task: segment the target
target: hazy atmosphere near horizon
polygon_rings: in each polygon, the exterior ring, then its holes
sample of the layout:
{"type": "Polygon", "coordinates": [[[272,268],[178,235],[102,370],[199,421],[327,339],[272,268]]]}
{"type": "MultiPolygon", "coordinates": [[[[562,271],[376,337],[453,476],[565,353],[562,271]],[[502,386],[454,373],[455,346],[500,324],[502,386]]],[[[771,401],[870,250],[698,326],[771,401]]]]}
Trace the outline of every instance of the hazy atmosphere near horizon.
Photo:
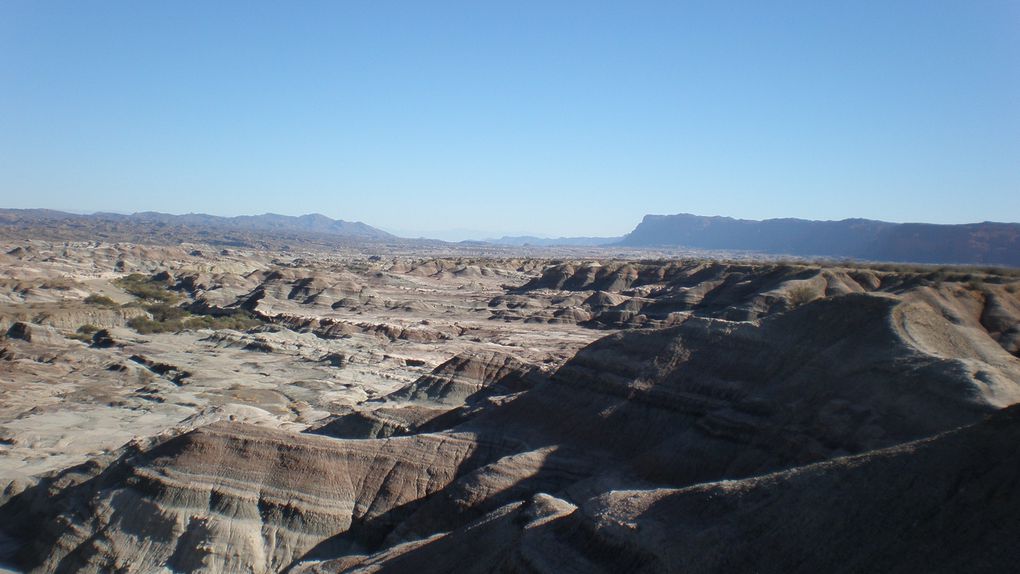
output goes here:
{"type": "Polygon", "coordinates": [[[200,212],[221,215],[322,213],[334,218],[361,221],[402,235],[459,238],[514,234],[611,236],[626,233],[647,213],[838,219],[851,217],[944,223],[1020,221],[1020,4],[1012,1],[794,2],[630,2],[611,5],[582,2],[313,2],[293,4],[254,2],[36,2],[9,0],[0,4],[0,184],[3,207],[125,212],[200,212]]]}

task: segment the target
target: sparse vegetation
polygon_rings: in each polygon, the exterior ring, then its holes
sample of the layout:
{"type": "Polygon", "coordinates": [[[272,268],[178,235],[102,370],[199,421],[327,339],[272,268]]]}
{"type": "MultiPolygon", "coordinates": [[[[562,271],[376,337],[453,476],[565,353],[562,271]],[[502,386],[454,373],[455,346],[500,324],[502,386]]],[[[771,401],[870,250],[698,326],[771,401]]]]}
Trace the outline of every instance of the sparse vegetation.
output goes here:
{"type": "Polygon", "coordinates": [[[185,310],[180,307],[172,305],[168,303],[157,303],[144,307],[151,314],[154,321],[163,323],[177,321],[190,316],[185,310]]]}
{"type": "Polygon", "coordinates": [[[114,280],[114,284],[129,293],[141,299],[151,301],[166,303],[172,303],[178,299],[178,296],[168,290],[168,283],[142,274],[135,273],[114,280]]]}
{"type": "Polygon", "coordinates": [[[107,296],[96,294],[91,294],[84,299],[84,303],[97,306],[106,307],[116,307],[117,303],[107,296]]]}
{"type": "Polygon", "coordinates": [[[49,289],[61,291],[65,291],[82,286],[74,280],[64,277],[59,277],[45,280],[39,285],[39,289],[49,289]]]}
{"type": "Polygon", "coordinates": [[[789,291],[789,300],[791,308],[795,308],[805,304],[815,299],[815,290],[806,285],[800,285],[793,288],[789,291]]]}
{"type": "Polygon", "coordinates": [[[1005,267],[996,267],[965,265],[904,264],[890,263],[847,263],[846,266],[896,273],[940,276],[946,281],[965,281],[976,275],[1000,281],[1004,279],[1020,277],[1020,269],[1005,267]]]}
{"type": "Polygon", "coordinates": [[[76,331],[76,332],[67,336],[68,338],[88,343],[92,341],[93,334],[97,332],[100,328],[95,325],[91,324],[80,325],[76,331]]]}
{"type": "Polygon", "coordinates": [[[164,305],[153,305],[146,308],[154,317],[136,317],[128,321],[127,325],[141,334],[176,332],[188,330],[209,329],[218,330],[223,329],[244,330],[252,328],[262,324],[261,320],[243,311],[237,311],[228,315],[215,316],[209,315],[192,315],[181,308],[164,305]]]}
{"type": "Polygon", "coordinates": [[[222,315],[195,315],[178,305],[181,297],[170,290],[169,274],[164,273],[151,276],[135,273],[120,278],[114,281],[116,285],[139,299],[126,305],[144,308],[150,315],[135,317],[126,322],[129,327],[142,334],[173,332],[201,329],[227,329],[244,330],[260,325],[262,321],[245,311],[238,310],[222,315]]]}
{"type": "MultiPolygon", "coordinates": [[[[759,265],[774,266],[825,268],[841,268],[909,275],[922,275],[934,281],[939,278],[948,282],[956,282],[969,280],[968,275],[977,275],[983,277],[990,282],[1000,282],[1020,277],[1020,268],[967,265],[922,264],[902,263],[884,263],[848,260],[802,260],[778,258],[755,263],[759,265]]],[[[748,264],[747,261],[732,259],[719,259],[721,263],[737,265],[748,264]]]]}

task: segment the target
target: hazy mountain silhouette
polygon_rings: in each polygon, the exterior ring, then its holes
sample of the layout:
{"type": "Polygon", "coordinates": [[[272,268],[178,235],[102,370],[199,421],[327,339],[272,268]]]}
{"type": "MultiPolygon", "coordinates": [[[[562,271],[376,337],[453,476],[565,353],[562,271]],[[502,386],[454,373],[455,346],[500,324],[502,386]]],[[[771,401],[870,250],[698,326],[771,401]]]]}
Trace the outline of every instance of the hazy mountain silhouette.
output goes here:
{"type": "Polygon", "coordinates": [[[177,227],[212,229],[231,231],[269,232],[274,231],[308,233],[358,238],[383,239],[394,239],[393,235],[364,223],[336,220],[320,214],[311,214],[299,216],[290,216],[270,213],[259,215],[224,217],[198,213],[177,215],[155,212],[144,212],[125,214],[100,212],[86,215],[43,209],[0,209],[0,223],[12,224],[21,223],[102,223],[106,222],[123,224],[158,225],[177,227]]]}
{"type": "Polygon", "coordinates": [[[751,251],[802,256],[846,257],[867,260],[929,263],[982,264],[1020,266],[1020,224],[987,222],[955,225],[908,223],[901,224],[865,219],[848,219],[836,221],[821,221],[787,218],[758,221],[720,217],[708,217],[689,214],[671,215],[646,215],[640,224],[618,244],[629,246],[681,246],[698,249],[751,251]]]}
{"type": "Polygon", "coordinates": [[[486,242],[502,245],[521,246],[597,246],[613,244],[620,241],[623,237],[564,237],[552,238],[533,236],[504,236],[497,239],[490,239],[486,242]]]}

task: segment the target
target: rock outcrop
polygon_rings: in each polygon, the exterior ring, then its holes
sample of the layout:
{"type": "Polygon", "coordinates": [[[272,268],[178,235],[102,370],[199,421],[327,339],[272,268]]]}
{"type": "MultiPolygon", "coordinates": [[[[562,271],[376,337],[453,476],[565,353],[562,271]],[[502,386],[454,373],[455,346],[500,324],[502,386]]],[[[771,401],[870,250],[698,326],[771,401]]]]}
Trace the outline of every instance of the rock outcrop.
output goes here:
{"type": "Polygon", "coordinates": [[[123,569],[138,571],[278,572],[339,534],[354,530],[352,541],[370,544],[410,505],[449,484],[485,447],[468,435],[427,435],[379,441],[344,441],[311,435],[301,435],[234,423],[215,423],[138,452],[130,449],[108,467],[83,476],[70,471],[23,493],[5,508],[5,524],[19,524],[21,535],[30,534],[38,557],[25,562],[39,571],[109,572],[123,569]],[[37,512],[51,519],[38,524],[35,517],[20,523],[12,515],[38,517],[37,512]]]}
{"type": "Polygon", "coordinates": [[[783,312],[816,299],[855,293],[879,292],[922,301],[944,310],[957,321],[986,331],[1014,356],[1020,344],[1020,282],[1014,274],[966,272],[927,268],[908,270],[877,270],[832,266],[781,264],[743,264],[700,261],[658,262],[595,261],[552,265],[525,284],[490,300],[489,307],[494,319],[552,323],[572,322],[595,328],[659,328],[677,325],[692,315],[742,321],[754,320],[783,312]]]}
{"type": "MultiPolygon", "coordinates": [[[[185,309],[226,317],[243,307],[263,320],[246,332],[224,329],[145,335],[118,327],[96,332],[89,348],[56,327],[23,321],[32,336],[4,338],[3,371],[34,382],[4,391],[31,393],[0,428],[0,448],[29,455],[43,447],[62,456],[60,442],[78,440],[98,417],[138,410],[130,424],[174,431],[110,444],[95,437],[83,457],[11,480],[0,497],[0,557],[33,572],[427,572],[909,571],[1002,570],[1012,565],[1018,429],[1020,308],[1016,278],[1004,273],[686,261],[488,262],[463,259],[411,260],[359,259],[315,269],[298,259],[245,269],[243,260],[213,269],[152,268],[165,251],[87,251],[104,263],[144,268],[185,309]],[[76,427],[47,442],[29,432],[33,416],[76,427]],[[58,402],[62,396],[94,414],[76,419],[58,402]]],[[[117,296],[107,278],[91,283],[117,296]]]]}
{"type": "Polygon", "coordinates": [[[1020,409],[1014,406],[972,426],[896,447],[743,480],[714,482],[678,489],[609,490],[578,505],[544,494],[504,506],[457,530],[392,548],[358,561],[352,569],[339,560],[310,566],[305,572],[395,573],[484,572],[615,572],[666,573],[754,572],[769,573],[856,572],[1002,572],[1012,570],[1020,555],[1013,541],[1020,532],[1016,469],[1020,462],[1020,409]]]}
{"type": "MultiPolygon", "coordinates": [[[[852,293],[813,301],[753,323],[694,316],[669,329],[622,332],[592,343],[547,380],[533,380],[529,366],[498,354],[456,357],[389,398],[361,420],[398,419],[409,404],[428,414],[385,438],[345,439],[220,423],[122,454],[116,461],[85,476],[65,472],[13,498],[0,512],[11,533],[37,541],[22,552],[23,563],[42,572],[70,570],[99,572],[120,567],[198,571],[402,571],[412,567],[442,571],[456,560],[468,571],[671,571],[710,571],[752,564],[759,551],[777,553],[773,569],[810,571],[830,565],[905,568],[911,561],[897,557],[900,542],[884,543],[878,533],[895,531],[937,510],[937,523],[905,534],[910,557],[922,551],[925,532],[940,536],[943,549],[969,549],[973,540],[1002,538],[994,526],[1005,511],[987,508],[998,496],[1015,505],[1006,488],[1015,481],[1017,414],[1014,408],[984,424],[981,419],[1020,400],[1020,363],[983,330],[962,325],[933,303],[885,294],[852,293]],[[825,534],[820,527],[852,507],[861,530],[884,512],[891,517],[873,532],[825,534]],[[801,534],[818,543],[816,560],[796,559],[788,545],[801,534]],[[968,506],[993,518],[988,523],[970,518],[966,532],[953,533],[948,525],[968,506]],[[804,519],[784,517],[783,508],[817,508],[831,494],[841,502],[804,519]],[[921,476],[932,481],[914,492],[910,485],[921,476]],[[857,562],[839,558],[853,548],[857,562]],[[779,520],[779,533],[765,534],[779,520]]],[[[987,564],[1003,564],[1010,552],[986,555],[987,564]]],[[[371,427],[367,436],[388,436],[371,427]]]]}
{"type": "Polygon", "coordinates": [[[845,257],[868,260],[954,264],[974,264],[1020,266],[1020,224],[987,222],[958,225],[946,225],[911,223],[900,224],[862,219],[850,219],[838,221],[817,221],[786,218],[760,221],[678,214],[674,215],[647,215],[634,230],[621,240],[620,245],[637,246],[676,246],[714,250],[746,251],[805,256],[845,257]]]}
{"type": "Polygon", "coordinates": [[[545,380],[546,376],[540,369],[501,352],[487,351],[459,354],[440,365],[428,374],[383,398],[378,405],[366,404],[331,417],[308,431],[341,438],[378,438],[411,434],[425,430],[451,428],[477,413],[477,408],[491,398],[525,391],[545,380]]]}

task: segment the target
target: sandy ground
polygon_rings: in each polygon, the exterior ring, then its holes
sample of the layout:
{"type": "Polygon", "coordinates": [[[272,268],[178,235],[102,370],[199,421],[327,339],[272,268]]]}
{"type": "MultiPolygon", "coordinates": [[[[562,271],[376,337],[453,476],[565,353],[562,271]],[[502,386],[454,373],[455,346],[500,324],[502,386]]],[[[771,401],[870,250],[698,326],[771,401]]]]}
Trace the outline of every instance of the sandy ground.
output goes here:
{"type": "MultiPolygon", "coordinates": [[[[122,446],[130,440],[225,417],[261,425],[301,430],[343,407],[385,395],[410,382],[456,354],[470,350],[501,350],[551,369],[604,333],[567,324],[554,325],[493,320],[488,301],[535,275],[534,269],[522,270],[520,261],[458,262],[414,259],[354,260],[327,253],[230,252],[190,247],[29,243],[4,245],[0,280],[0,333],[20,321],[29,327],[30,337],[7,336],[0,344],[0,484],[29,484],[42,473],[62,469],[122,446]],[[247,332],[205,329],[143,335],[125,325],[129,317],[145,312],[129,305],[138,299],[115,285],[114,280],[130,273],[154,274],[164,270],[176,277],[199,273],[209,284],[200,296],[223,305],[234,303],[261,284],[281,283],[281,291],[258,302],[258,313],[288,320],[247,332]],[[355,306],[287,297],[297,284],[310,279],[326,285],[339,282],[371,292],[371,299],[355,306]],[[103,348],[72,338],[79,327],[88,324],[107,328],[116,344],[103,348]],[[347,333],[324,336],[320,329],[294,327],[303,321],[350,325],[347,333]],[[90,295],[103,295],[126,307],[104,308],[83,302],[90,295]],[[264,278],[277,270],[285,279],[264,278]],[[405,328],[410,334],[393,336],[405,328]]],[[[182,291],[180,304],[190,303],[196,296],[182,291]]]]}

